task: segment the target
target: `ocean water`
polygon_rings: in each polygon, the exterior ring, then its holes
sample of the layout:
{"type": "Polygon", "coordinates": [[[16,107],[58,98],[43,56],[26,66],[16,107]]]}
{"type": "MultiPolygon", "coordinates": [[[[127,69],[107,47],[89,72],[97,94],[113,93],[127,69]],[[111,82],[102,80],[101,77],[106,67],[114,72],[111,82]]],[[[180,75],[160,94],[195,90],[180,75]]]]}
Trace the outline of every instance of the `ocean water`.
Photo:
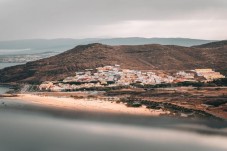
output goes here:
{"type": "Polygon", "coordinates": [[[192,132],[147,126],[128,124],[121,124],[116,122],[108,123],[97,121],[75,120],[54,117],[43,114],[38,114],[30,112],[5,110],[5,109],[0,110],[0,150],[3,151],[48,151],[162,151],[166,150],[171,151],[227,151],[226,141],[227,143],[227,136],[202,134],[192,132]]]}
{"type": "Polygon", "coordinates": [[[0,63],[0,69],[7,68],[5,67],[15,66],[20,64],[22,63],[0,63]]]}
{"type": "Polygon", "coordinates": [[[0,94],[3,94],[10,90],[9,87],[3,86],[0,85],[0,94]]]}
{"type": "Polygon", "coordinates": [[[30,51],[32,49],[29,48],[27,49],[0,49],[0,54],[2,55],[6,55],[19,54],[22,52],[30,51]]]}

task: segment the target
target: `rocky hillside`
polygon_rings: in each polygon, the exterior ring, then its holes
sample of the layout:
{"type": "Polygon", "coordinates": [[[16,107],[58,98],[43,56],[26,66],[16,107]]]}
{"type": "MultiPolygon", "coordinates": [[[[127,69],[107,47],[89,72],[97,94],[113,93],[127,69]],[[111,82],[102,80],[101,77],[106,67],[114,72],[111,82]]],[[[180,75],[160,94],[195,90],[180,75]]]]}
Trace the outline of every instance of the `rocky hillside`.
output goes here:
{"type": "Polygon", "coordinates": [[[226,46],[215,48],[212,47],[209,49],[201,47],[187,47],[164,45],[149,45],[127,46],[111,46],[99,44],[95,44],[83,45],[78,46],[59,55],[37,61],[26,63],[28,64],[2,69],[4,70],[0,70],[0,82],[4,83],[7,82],[17,82],[21,83],[26,82],[32,83],[35,82],[39,82],[49,80],[58,80],[74,74],[75,71],[81,70],[89,68],[95,68],[101,66],[118,64],[125,68],[145,70],[151,69],[168,70],[195,69],[193,68],[213,68],[217,70],[225,70],[227,62],[227,50],[226,46]]]}

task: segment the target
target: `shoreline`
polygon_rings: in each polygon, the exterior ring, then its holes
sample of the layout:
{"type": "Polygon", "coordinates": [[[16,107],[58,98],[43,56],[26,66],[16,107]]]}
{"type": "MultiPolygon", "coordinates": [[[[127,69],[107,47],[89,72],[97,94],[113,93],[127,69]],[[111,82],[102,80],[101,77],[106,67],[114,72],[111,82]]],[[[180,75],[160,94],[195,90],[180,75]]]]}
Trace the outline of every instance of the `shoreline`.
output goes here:
{"type": "MultiPolygon", "coordinates": [[[[220,104],[220,107],[215,107],[206,106],[206,100],[211,101],[211,103],[215,103],[219,99],[223,99],[226,93],[226,87],[218,89],[212,89],[212,90],[205,88],[202,90],[196,90],[189,87],[181,87],[177,88],[174,88],[174,92],[168,88],[157,88],[156,91],[145,91],[143,95],[141,94],[137,94],[138,91],[133,90],[131,95],[129,92],[125,93],[125,90],[107,91],[95,91],[97,92],[89,91],[61,92],[26,92],[21,91],[21,92],[10,93],[0,94],[0,98],[6,98],[10,108],[19,108],[22,110],[26,108],[28,109],[53,110],[64,112],[82,112],[112,114],[119,114],[157,117],[163,116],[166,117],[185,118],[194,119],[205,119],[226,120],[227,116],[225,112],[225,105],[220,104]],[[134,98],[128,98],[132,96],[137,96],[134,98]],[[13,106],[12,102],[17,104],[13,106]],[[19,106],[23,106],[25,108],[20,108],[19,106]]],[[[2,106],[2,102],[0,99],[0,109],[2,106]]]]}
{"type": "Polygon", "coordinates": [[[28,105],[41,108],[45,108],[54,109],[72,112],[88,112],[101,113],[120,114],[131,115],[146,116],[157,117],[162,115],[160,114],[168,114],[168,112],[160,110],[156,110],[148,109],[144,106],[136,108],[134,107],[127,107],[125,104],[121,103],[117,103],[113,101],[107,101],[100,99],[93,99],[95,98],[90,99],[86,98],[80,99],[76,99],[68,97],[64,97],[44,96],[32,94],[18,94],[17,96],[7,97],[8,100],[16,100],[16,103],[20,105],[28,105]]]}

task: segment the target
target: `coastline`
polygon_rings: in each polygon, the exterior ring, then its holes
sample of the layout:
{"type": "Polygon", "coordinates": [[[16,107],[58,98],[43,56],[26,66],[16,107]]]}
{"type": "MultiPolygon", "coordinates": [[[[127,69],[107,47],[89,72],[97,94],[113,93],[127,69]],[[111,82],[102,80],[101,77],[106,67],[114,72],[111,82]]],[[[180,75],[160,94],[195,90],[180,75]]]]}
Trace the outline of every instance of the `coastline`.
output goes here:
{"type": "Polygon", "coordinates": [[[73,112],[73,111],[78,112],[86,112],[103,113],[120,114],[129,115],[148,116],[157,117],[163,114],[169,114],[165,111],[148,109],[144,106],[136,108],[132,107],[128,107],[124,104],[122,103],[118,103],[111,101],[107,101],[100,99],[93,99],[95,98],[90,99],[86,98],[80,99],[76,99],[68,97],[61,97],[47,96],[31,94],[18,94],[17,96],[7,97],[8,100],[17,100],[16,103],[20,105],[27,105],[41,108],[45,108],[73,112]]]}
{"type": "Polygon", "coordinates": [[[125,95],[123,90],[106,92],[102,91],[93,92],[91,91],[59,92],[40,92],[36,91],[32,92],[24,91],[14,91],[16,90],[9,91],[4,94],[0,94],[0,109],[6,107],[13,109],[27,110],[52,111],[68,113],[76,113],[81,112],[98,114],[102,113],[107,115],[112,114],[138,116],[161,117],[167,117],[184,118],[204,120],[212,119],[219,120],[226,120],[227,116],[225,112],[221,112],[218,108],[212,108],[209,106],[207,106],[200,101],[206,98],[213,98],[217,97],[221,94],[223,95],[227,92],[221,88],[216,89],[212,88],[213,89],[206,88],[194,91],[196,89],[191,89],[190,87],[185,89],[181,87],[177,89],[174,89],[175,93],[172,93],[169,89],[157,88],[157,91],[147,91],[147,98],[145,94],[142,100],[138,100],[137,98],[129,98],[128,91],[125,95]],[[183,97],[189,95],[185,93],[190,93],[189,97],[183,97]],[[168,100],[172,100],[173,98],[175,99],[171,102],[168,100]],[[138,105],[135,103],[140,102],[138,105]],[[126,98],[125,100],[121,98],[126,98]],[[191,96],[193,96],[194,100],[191,96]]]}

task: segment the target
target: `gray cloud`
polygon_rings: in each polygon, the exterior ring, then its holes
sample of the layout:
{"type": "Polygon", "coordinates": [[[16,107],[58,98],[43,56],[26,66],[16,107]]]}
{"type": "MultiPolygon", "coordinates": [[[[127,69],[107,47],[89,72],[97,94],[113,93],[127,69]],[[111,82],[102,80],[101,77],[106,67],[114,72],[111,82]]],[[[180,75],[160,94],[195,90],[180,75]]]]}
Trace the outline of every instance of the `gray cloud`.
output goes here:
{"type": "Polygon", "coordinates": [[[153,33],[149,34],[149,33],[144,34],[146,29],[150,29],[149,26],[153,28],[156,32],[155,36],[164,36],[163,33],[169,26],[158,27],[161,23],[171,24],[171,29],[173,32],[166,34],[166,37],[177,37],[175,36],[185,37],[211,39],[220,39],[227,38],[223,33],[227,33],[225,29],[219,27],[226,27],[227,15],[227,0],[31,0],[0,0],[0,40],[39,38],[58,38],[63,37],[74,38],[97,37],[107,37],[120,36],[124,37],[131,36],[139,36],[154,37],[153,33]],[[192,29],[189,34],[182,32],[179,36],[178,32],[179,26],[184,30],[188,30],[189,27],[182,22],[193,21],[192,28],[199,27],[194,34],[192,29]],[[125,33],[121,29],[127,28],[124,26],[131,26],[130,22],[138,23],[135,28],[129,27],[132,30],[125,33]],[[200,34],[197,33],[201,27],[201,29],[207,28],[206,32],[204,31],[200,34]],[[116,35],[117,29],[119,29],[119,33],[116,35]],[[220,35],[217,35],[217,31],[221,33],[220,35]],[[212,24],[204,24],[208,22],[212,24]],[[114,30],[113,34],[110,30],[114,30]]]}

